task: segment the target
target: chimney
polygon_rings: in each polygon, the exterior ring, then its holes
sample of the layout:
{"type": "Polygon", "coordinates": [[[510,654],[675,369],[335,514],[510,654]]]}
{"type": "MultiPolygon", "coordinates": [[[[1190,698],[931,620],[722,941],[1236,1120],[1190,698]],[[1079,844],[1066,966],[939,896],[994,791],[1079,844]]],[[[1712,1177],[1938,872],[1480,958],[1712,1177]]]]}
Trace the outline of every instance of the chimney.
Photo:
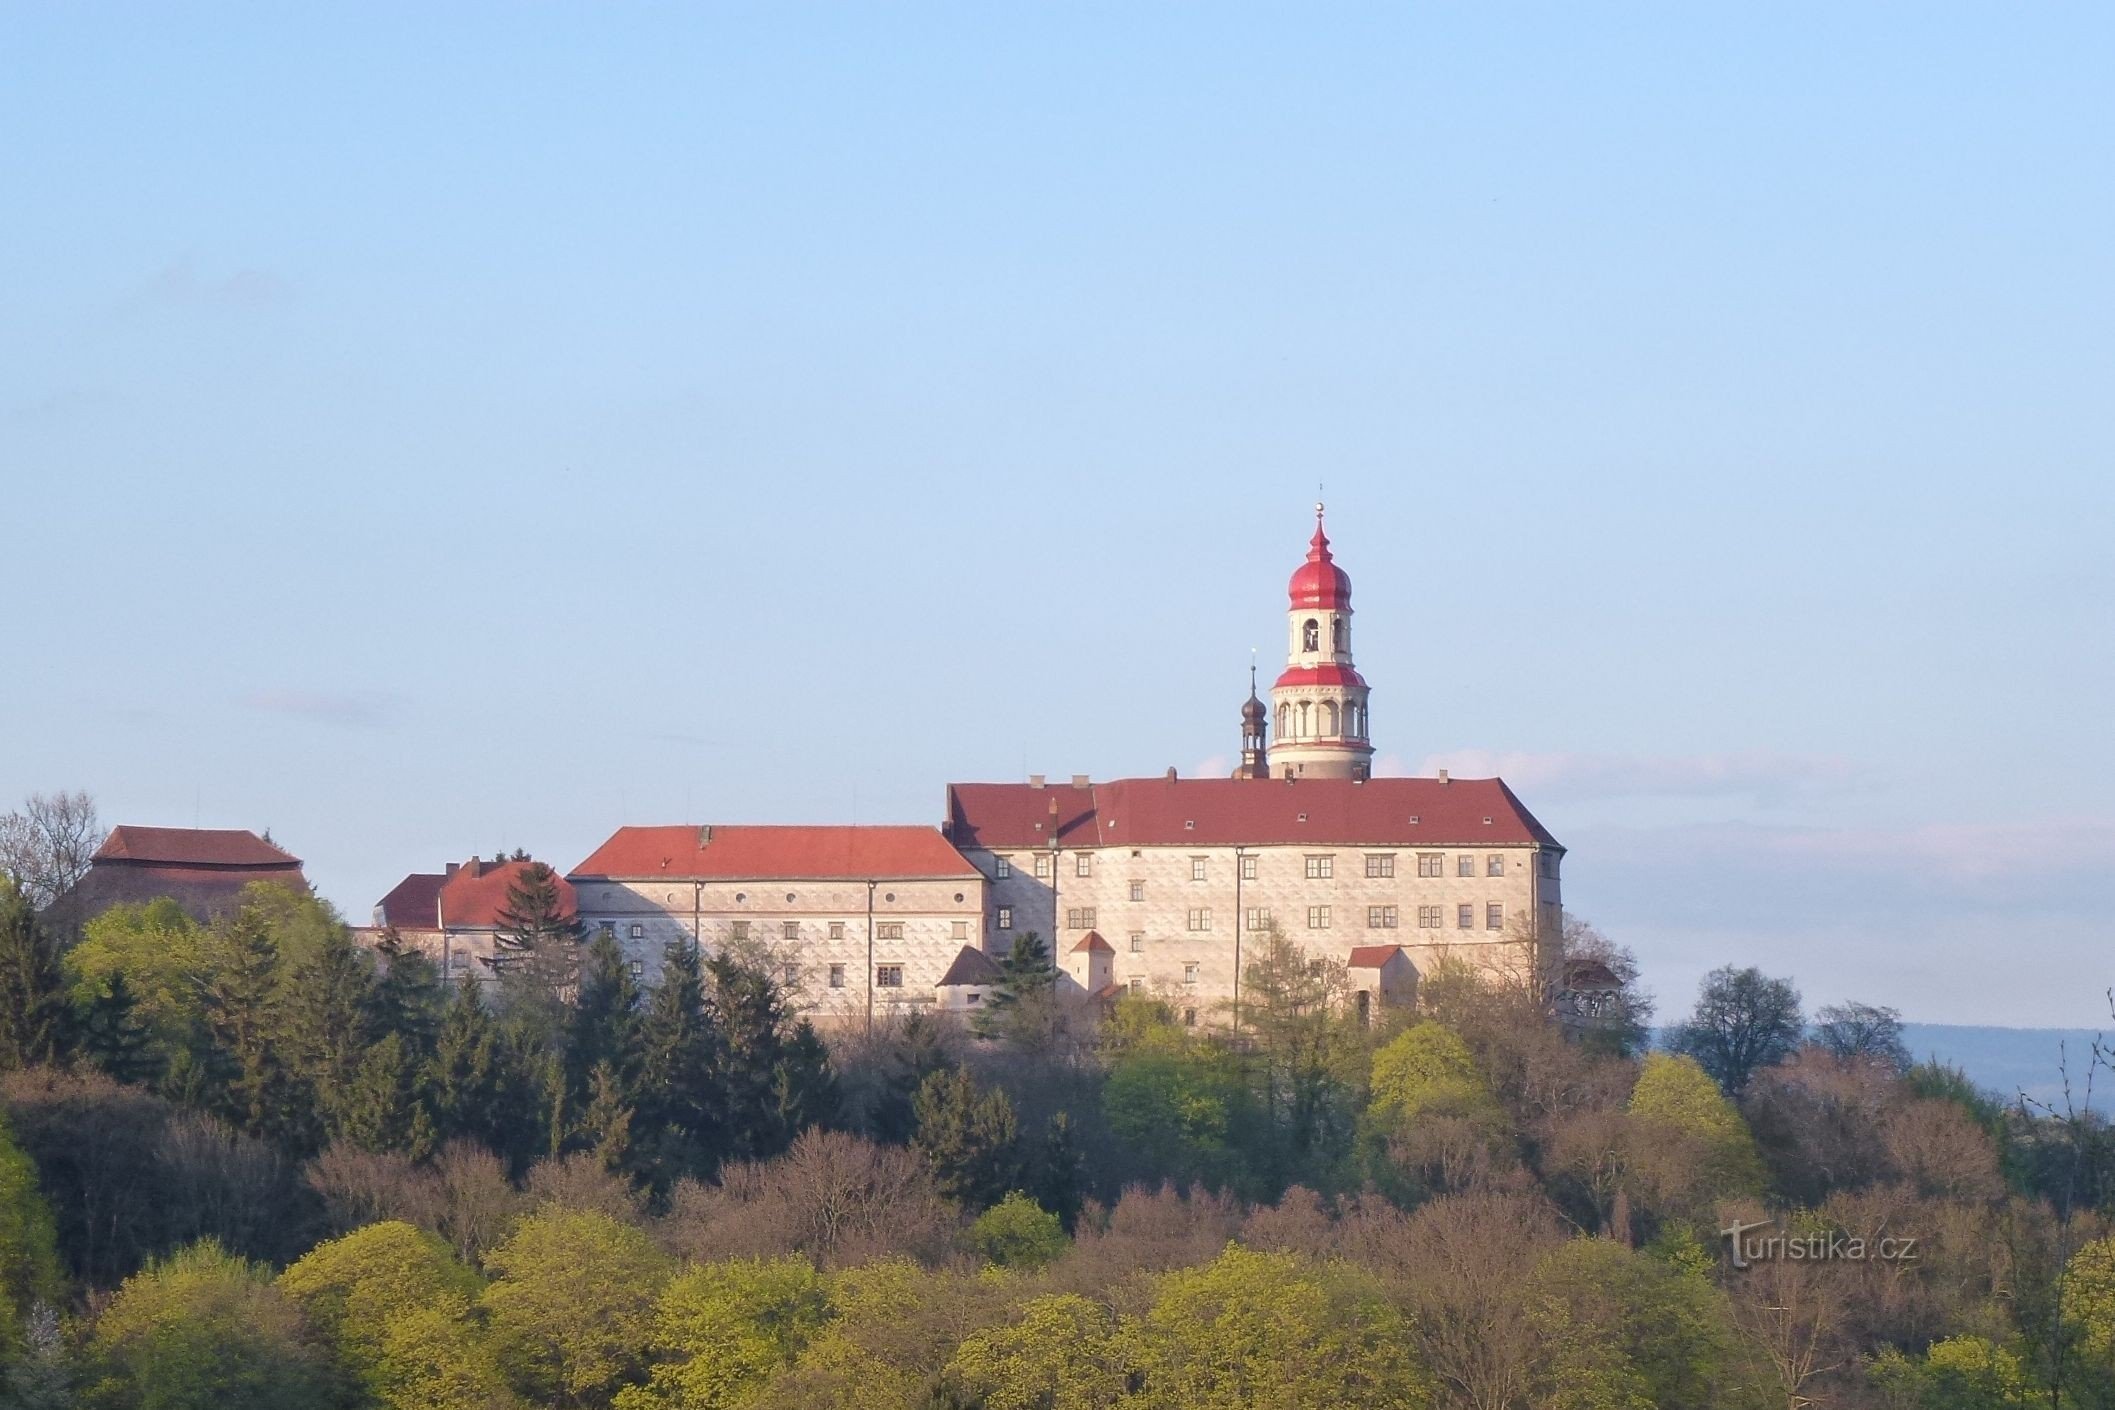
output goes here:
{"type": "Polygon", "coordinates": [[[698,830],[697,846],[702,850],[712,841],[713,829],[711,825],[703,825],[698,830]]]}
{"type": "Polygon", "coordinates": [[[460,863],[450,861],[445,866],[445,877],[450,878],[454,877],[460,869],[460,863]]]}
{"type": "Polygon", "coordinates": [[[1028,781],[1029,785],[1032,789],[1041,789],[1045,787],[1045,775],[1039,774],[1031,774],[1028,781]]]}
{"type": "Polygon", "coordinates": [[[1177,781],[1178,775],[1176,767],[1171,765],[1166,770],[1165,778],[1167,782],[1172,783],[1177,781]]]}
{"type": "Polygon", "coordinates": [[[1437,781],[1441,784],[1446,784],[1450,783],[1449,770],[1442,768],[1437,771],[1437,781]]]}
{"type": "Polygon", "coordinates": [[[1076,789],[1087,789],[1090,785],[1090,776],[1085,774],[1073,774],[1071,778],[1071,786],[1076,789]]]}

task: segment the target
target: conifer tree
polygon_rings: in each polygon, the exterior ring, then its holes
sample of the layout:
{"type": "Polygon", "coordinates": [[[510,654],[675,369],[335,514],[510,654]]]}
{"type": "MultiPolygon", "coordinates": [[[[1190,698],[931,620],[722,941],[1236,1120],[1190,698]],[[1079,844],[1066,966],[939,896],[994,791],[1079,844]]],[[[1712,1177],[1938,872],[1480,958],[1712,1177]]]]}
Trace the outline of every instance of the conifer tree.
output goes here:
{"type": "Polygon", "coordinates": [[[1015,1111],[1002,1090],[982,1090],[967,1069],[958,1068],[933,1074],[921,1086],[914,1101],[918,1127],[912,1142],[930,1163],[942,1192],[970,1209],[981,1210],[994,1204],[1019,1185],[1021,1165],[1015,1111]]]}
{"type": "Polygon", "coordinates": [[[420,1064],[432,1058],[443,1018],[449,1006],[449,995],[434,963],[421,951],[400,945],[390,946],[386,937],[383,946],[384,964],[370,992],[370,1023],[375,1033],[397,1033],[403,1037],[408,1053],[420,1064]]]}
{"type": "Polygon", "coordinates": [[[377,1153],[399,1153],[420,1161],[431,1154],[436,1144],[434,1123],[423,1099],[421,1068],[401,1033],[385,1033],[366,1053],[343,1093],[334,1098],[339,1134],[359,1148],[377,1153]]]}
{"type": "Polygon", "coordinates": [[[39,921],[27,897],[12,879],[0,872],[0,1069],[55,1062],[70,1045],[72,1010],[66,994],[55,941],[39,921]]]}
{"type": "Polygon", "coordinates": [[[507,902],[499,914],[494,967],[501,977],[506,1006],[512,1018],[544,1041],[555,1043],[563,1029],[562,1006],[570,999],[580,971],[584,927],[564,902],[557,874],[546,864],[537,861],[524,867],[510,887],[507,902]]]}
{"type": "Polygon", "coordinates": [[[772,975],[723,953],[706,962],[712,993],[711,1013],[720,1039],[715,1083],[725,1104],[728,1157],[763,1158],[780,1153],[805,1124],[827,1111],[827,1057],[809,1024],[790,1015],[782,989],[772,975]]]}
{"type": "Polygon", "coordinates": [[[587,1100],[581,1117],[579,1134],[583,1145],[606,1170],[627,1174],[633,1173],[631,1131],[635,1113],[622,1080],[610,1062],[603,1061],[596,1064],[589,1078],[587,1100]]]}
{"type": "Polygon", "coordinates": [[[470,1138],[498,1151],[506,1144],[501,1130],[506,1118],[503,1109],[506,1083],[505,1054],[500,1031],[484,1005],[479,982],[469,978],[460,984],[444,1015],[429,1064],[427,1087],[436,1131],[440,1139],[470,1138]]]}
{"type": "Polygon", "coordinates": [[[588,1101],[597,1071],[606,1067],[628,1106],[631,1102],[630,1085],[636,1080],[640,993],[621,949],[613,936],[604,932],[590,944],[577,981],[574,1004],[568,1017],[567,1068],[571,1093],[576,1102],[588,1101]]]}
{"type": "Polygon", "coordinates": [[[114,1079],[129,1083],[148,1084],[158,1080],[163,1068],[147,1024],[137,1011],[137,997],[120,969],[96,987],[78,1019],[79,1049],[89,1062],[114,1079]]]}
{"type": "Polygon", "coordinates": [[[243,1129],[254,1135],[278,1135],[285,1125],[290,1074],[278,1044],[280,1021],[277,999],[277,947],[267,920],[258,908],[246,904],[217,929],[214,942],[216,965],[202,982],[202,1019],[217,1062],[221,1105],[243,1129]]]}
{"type": "Polygon", "coordinates": [[[292,971],[277,1008],[283,1049],[298,1078],[314,1097],[301,1114],[312,1141],[322,1134],[321,1127],[337,1130],[340,1104],[349,1096],[362,1062],[375,1036],[370,1017],[374,980],[372,959],[341,926],[324,936],[314,951],[292,971]]]}
{"type": "Polygon", "coordinates": [[[1004,1040],[1033,1053],[1047,1051],[1056,1038],[1061,1016],[1055,994],[1056,972],[1046,945],[1035,931],[1018,934],[1008,953],[999,959],[1001,978],[988,994],[983,1005],[972,1018],[972,1029],[979,1037],[1004,1040]]]}
{"type": "Polygon", "coordinates": [[[639,1115],[640,1162],[660,1190],[682,1176],[708,1175],[723,1146],[724,1112],[714,1078],[718,1063],[717,1038],[703,992],[701,964],[688,941],[671,942],[664,955],[660,983],[653,992],[640,1021],[637,1103],[639,1115]]]}
{"type": "Polygon", "coordinates": [[[1050,1117],[1038,1146],[1025,1163],[1027,1191],[1042,1208],[1056,1214],[1068,1233],[1072,1230],[1084,1204],[1086,1178],[1085,1159],[1074,1135],[1069,1114],[1060,1110],[1050,1117]]]}

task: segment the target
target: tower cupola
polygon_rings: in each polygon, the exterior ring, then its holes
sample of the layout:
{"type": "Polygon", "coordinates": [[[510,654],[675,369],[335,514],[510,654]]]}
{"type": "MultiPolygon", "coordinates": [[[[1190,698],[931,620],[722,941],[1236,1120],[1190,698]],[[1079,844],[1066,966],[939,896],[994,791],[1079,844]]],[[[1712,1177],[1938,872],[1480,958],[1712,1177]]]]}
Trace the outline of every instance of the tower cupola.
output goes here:
{"type": "Polygon", "coordinates": [[[1289,581],[1289,643],[1287,667],[1274,684],[1272,696],[1276,741],[1272,765],[1282,777],[1366,778],[1370,775],[1372,753],[1367,716],[1369,689],[1354,667],[1351,643],[1351,584],[1347,573],[1335,562],[1324,526],[1324,506],[1317,502],[1315,530],[1305,559],[1289,581]]]}

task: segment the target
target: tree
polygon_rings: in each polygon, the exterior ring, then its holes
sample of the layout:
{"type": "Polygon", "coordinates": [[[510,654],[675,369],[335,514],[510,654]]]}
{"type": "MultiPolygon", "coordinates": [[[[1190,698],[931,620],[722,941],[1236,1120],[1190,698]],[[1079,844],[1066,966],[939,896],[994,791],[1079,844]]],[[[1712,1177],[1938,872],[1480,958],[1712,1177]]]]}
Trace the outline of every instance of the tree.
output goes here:
{"type": "Polygon", "coordinates": [[[266,1267],[233,1256],[209,1239],[155,1262],[125,1282],[97,1322],[89,1344],[90,1404],[115,1410],[280,1410],[293,1405],[327,1405],[337,1402],[339,1381],[294,1304],[274,1287],[266,1267]]]}
{"type": "Polygon", "coordinates": [[[573,1100],[577,1106],[590,1099],[599,1072],[606,1070],[619,1100],[629,1106],[638,1065],[639,989],[615,936],[604,931],[590,943],[575,988],[574,1002],[567,1021],[567,1075],[573,1100]]]}
{"type": "Polygon", "coordinates": [[[286,1101],[290,1075],[280,1048],[277,968],[280,952],[266,918],[257,907],[245,904],[214,932],[211,950],[214,966],[200,981],[203,1003],[203,1020],[219,1057],[227,1066],[222,1106],[248,1133],[260,1135],[281,1133],[288,1120],[307,1115],[290,1111],[286,1101]]]}
{"type": "Polygon", "coordinates": [[[1045,1266],[1061,1255],[1068,1243],[1060,1217],[1044,1209],[1026,1195],[1014,1191],[975,1219],[968,1234],[971,1246],[990,1263],[1002,1267],[1032,1270],[1045,1266]]]}
{"type": "Polygon", "coordinates": [[[136,1012],[151,1034],[157,1059],[166,1063],[193,1041],[202,1016],[201,985],[216,963],[212,935],[169,899],[142,905],[115,905],[88,922],[79,941],[64,956],[77,1007],[90,1006],[96,995],[120,975],[136,997],[136,1012]]]}
{"type": "Polygon", "coordinates": [[[525,1396],[582,1405],[606,1405],[619,1386],[639,1378],[652,1333],[654,1306],[669,1273],[667,1261],[641,1231],[602,1213],[551,1207],[524,1219],[513,1235],[486,1255],[494,1279],[481,1296],[502,1363],[525,1396]]]}
{"type": "MultiPolygon", "coordinates": [[[[414,1060],[423,1064],[432,1058],[452,995],[431,959],[419,949],[383,945],[384,961],[370,991],[369,1019],[373,1032],[399,1034],[414,1060]]],[[[475,988],[475,980],[468,980],[465,986],[475,988]]]]}
{"type": "Polygon", "coordinates": [[[714,1083],[724,1104],[726,1150],[731,1155],[746,1159],[782,1152],[800,1131],[822,1119],[836,1107],[826,1052],[809,1023],[791,1012],[779,980],[766,970],[723,952],[705,963],[710,983],[709,1015],[717,1035],[714,1083]]]}
{"type": "MultiPolygon", "coordinates": [[[[1718,1196],[1755,1192],[1761,1187],[1761,1167],[1751,1134],[1740,1114],[1694,1058],[1655,1053],[1646,1058],[1628,1104],[1628,1113],[1662,1140],[1695,1152],[1694,1159],[1679,1161],[1661,1181],[1662,1187],[1683,1186],[1692,1197],[1707,1201],[1718,1196]]],[[[1661,1169],[1668,1169],[1664,1154],[1661,1169]]]]}
{"type": "Polygon", "coordinates": [[[547,863],[533,862],[523,867],[510,885],[506,902],[498,915],[493,967],[500,976],[508,1010],[547,1040],[555,1040],[561,1026],[563,1004],[570,998],[581,968],[584,927],[560,888],[560,879],[547,863]]]}
{"type": "Polygon", "coordinates": [[[61,1299],[61,1285],[55,1220],[39,1189],[36,1167],[15,1141],[6,1121],[0,1118],[0,1366],[27,1350],[32,1317],[39,1304],[54,1305],[61,1299]]]}
{"type": "Polygon", "coordinates": [[[1077,1294],[1053,1294],[1030,1299],[1014,1322],[976,1332],[961,1343],[943,1372],[943,1385],[984,1410],[1106,1410],[1124,1403],[1129,1379],[1125,1340],[1109,1308],[1077,1294]]]}
{"type": "Polygon", "coordinates": [[[1651,1033],[1650,1022],[1656,1006],[1653,997],[1640,986],[1641,969],[1631,949],[1608,936],[1586,920],[1566,913],[1562,922],[1564,963],[1568,972],[1584,965],[1600,965],[1617,982],[1614,991],[1596,994],[1583,1031],[1583,1041],[1592,1046],[1621,1056],[1637,1053],[1650,1045],[1651,1033]]]}
{"type": "Polygon", "coordinates": [[[356,1080],[377,1033],[370,1019],[374,981],[372,957],[341,927],[323,936],[312,952],[291,970],[278,1003],[275,1020],[290,1069],[315,1097],[315,1109],[306,1125],[336,1134],[345,1120],[344,1104],[353,1097],[356,1080]]]}
{"type": "Polygon", "coordinates": [[[438,1144],[438,1135],[424,1098],[425,1074],[400,1032],[388,1032],[371,1046],[333,1103],[338,1131],[344,1139],[360,1149],[376,1152],[401,1152],[418,1161],[429,1156],[438,1144]]]}
{"type": "Polygon", "coordinates": [[[1347,1072],[1360,1048],[1360,1038],[1344,1014],[1350,985],[1344,962],[1323,954],[1309,954],[1273,927],[1242,974],[1241,1001],[1232,1007],[1236,1025],[1247,1035],[1253,1057],[1256,1094],[1294,1169],[1302,1169],[1311,1158],[1328,1163],[1348,1152],[1354,1123],[1347,1072]]]}
{"type": "Polygon", "coordinates": [[[505,1067],[507,1052],[499,1029],[484,1005],[479,982],[465,979],[456,988],[441,1021],[427,1073],[426,1087],[437,1139],[444,1141],[467,1138],[498,1150],[512,1147],[509,1128],[523,1113],[506,1109],[510,1085],[505,1067]]]}
{"type": "Polygon", "coordinates": [[[661,977],[638,1024],[637,1162],[656,1189],[665,1191],[678,1178],[708,1174],[724,1145],[724,1116],[714,1078],[719,1063],[718,1040],[704,997],[701,966],[691,945],[681,940],[671,943],[664,954],[661,977]]]}
{"type": "Polygon", "coordinates": [[[1535,1334],[1534,1404],[1547,1410],[1596,1410],[1616,1406],[1728,1406],[1733,1334],[1724,1298],[1701,1271],[1686,1269],[1606,1239],[1570,1239],[1545,1254],[1528,1282],[1528,1307],[1535,1334]]]}
{"type": "Polygon", "coordinates": [[[831,1310],[827,1285],[807,1258],[791,1257],[713,1262],[686,1272],[666,1285],[654,1310],[650,1347],[655,1360],[646,1386],[627,1388],[616,1399],[617,1410],[727,1410],[745,1402],[772,1374],[791,1364],[828,1320],[831,1310]]]}
{"type": "Polygon", "coordinates": [[[1898,1010],[1852,1001],[1823,1007],[1817,1013],[1813,1040],[1843,1062],[1875,1063],[1896,1072],[1906,1070],[1910,1064],[1908,1051],[1902,1040],[1902,1025],[1898,1010]]]}
{"type": "Polygon", "coordinates": [[[981,1038],[1001,1040],[1030,1053],[1048,1052],[1060,1031],[1063,1016],[1056,995],[1057,972],[1047,946],[1036,931],[1018,933],[1008,952],[999,959],[1000,980],[986,995],[983,1005],[972,1017],[971,1028],[981,1038]]]}
{"type": "Polygon", "coordinates": [[[112,971],[107,978],[91,987],[79,1012],[77,1031],[79,1052],[95,1067],[118,1081],[143,1084],[155,1081],[164,1066],[154,1047],[151,1030],[138,1012],[138,1001],[123,971],[112,971]]]}
{"type": "Polygon", "coordinates": [[[0,1068],[31,1066],[55,1061],[70,1045],[73,1015],[54,939],[38,919],[23,889],[14,881],[0,875],[0,1068]]]}
{"type": "Polygon", "coordinates": [[[1434,1112],[1463,1113],[1496,1108],[1468,1046],[1451,1029],[1435,1021],[1424,1021],[1405,1029],[1374,1053],[1371,1062],[1369,1111],[1405,1123],[1434,1112]]]}
{"type": "Polygon", "coordinates": [[[1217,1186],[1245,1183],[1250,1173],[1238,1141],[1252,1098],[1227,1061],[1215,1050],[1198,1045],[1167,1049],[1142,1045],[1116,1056],[1102,1090],[1103,1113],[1109,1127],[1150,1178],[1205,1182],[1217,1186]]]}
{"type": "Polygon", "coordinates": [[[1201,1268],[1174,1271],[1159,1279],[1153,1303],[1133,1331],[1141,1388],[1124,1403],[1145,1410],[1335,1410],[1347,1406],[1420,1407],[1433,1403],[1432,1384],[1410,1357],[1409,1327],[1369,1277],[1348,1268],[1312,1268],[1291,1255],[1254,1252],[1235,1246],[1201,1268]]]}
{"type": "Polygon", "coordinates": [[[912,1142],[928,1160],[943,1193],[971,1209],[989,1208],[1018,1186],[1021,1174],[1015,1113],[1003,1090],[982,1088],[965,1068],[932,1074],[921,1086],[914,1101],[918,1125],[912,1142]]]}
{"type": "Polygon", "coordinates": [[[1071,1117],[1067,1112],[1059,1111],[1050,1115],[1041,1140],[1027,1158],[1027,1191],[1040,1206],[1053,1212],[1059,1219],[1063,1228],[1069,1232],[1077,1221],[1085,1200],[1086,1162],[1075,1138],[1071,1117]]]}
{"type": "MultiPolygon", "coordinates": [[[[0,872],[12,878],[33,909],[41,912],[61,900],[85,875],[104,834],[91,795],[80,791],[33,795],[18,809],[0,816],[0,872]]],[[[71,920],[61,922],[71,939],[71,920]]]]}
{"type": "Polygon", "coordinates": [[[1675,1029],[1668,1039],[1669,1050],[1691,1057],[1729,1093],[1739,1095],[1757,1070],[1779,1063],[1796,1049],[1805,1030],[1798,992],[1789,981],[1765,977],[1758,969],[1722,967],[1708,975],[1701,985],[1698,1002],[1690,1018],[1675,1029]]]}

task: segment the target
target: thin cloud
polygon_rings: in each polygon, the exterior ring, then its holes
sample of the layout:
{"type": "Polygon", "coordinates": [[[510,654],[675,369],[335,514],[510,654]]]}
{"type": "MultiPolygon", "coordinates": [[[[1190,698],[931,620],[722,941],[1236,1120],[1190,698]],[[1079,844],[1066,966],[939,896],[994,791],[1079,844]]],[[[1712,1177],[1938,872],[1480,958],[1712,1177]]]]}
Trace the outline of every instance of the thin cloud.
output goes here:
{"type": "Polygon", "coordinates": [[[286,689],[253,692],[241,701],[250,710],[295,718],[340,728],[374,729],[386,724],[392,703],[389,697],[371,692],[350,692],[286,689]]]}
{"type": "Polygon", "coordinates": [[[1672,855],[1717,867],[1727,864],[1812,879],[1818,874],[1839,874],[1872,883],[1875,878],[1910,876],[1920,885],[1950,882],[1979,887],[1998,878],[2011,881],[2098,877],[2115,870],[2115,818],[2062,818],[2007,822],[1956,822],[1903,827],[1797,827],[1726,823],[1647,829],[1595,829],[1591,835],[1612,861],[1664,863],[1672,855]]]}
{"type": "Polygon", "coordinates": [[[157,308],[193,308],[253,311],[286,303],[293,297],[293,287],[286,279],[268,270],[248,266],[223,275],[201,275],[193,261],[187,258],[168,264],[120,301],[121,311],[140,312],[157,308]]]}
{"type": "MultiPolygon", "coordinates": [[[[1576,799],[1645,797],[1744,798],[1767,805],[1791,798],[1843,793],[1872,785],[1872,771],[1854,761],[1836,756],[1792,755],[1760,751],[1667,755],[1502,751],[1463,749],[1426,756],[1415,772],[1428,777],[1441,768],[1462,777],[1501,777],[1517,788],[1540,797],[1576,799]]],[[[1382,760],[1382,772],[1401,773],[1399,759],[1382,760]]]]}

